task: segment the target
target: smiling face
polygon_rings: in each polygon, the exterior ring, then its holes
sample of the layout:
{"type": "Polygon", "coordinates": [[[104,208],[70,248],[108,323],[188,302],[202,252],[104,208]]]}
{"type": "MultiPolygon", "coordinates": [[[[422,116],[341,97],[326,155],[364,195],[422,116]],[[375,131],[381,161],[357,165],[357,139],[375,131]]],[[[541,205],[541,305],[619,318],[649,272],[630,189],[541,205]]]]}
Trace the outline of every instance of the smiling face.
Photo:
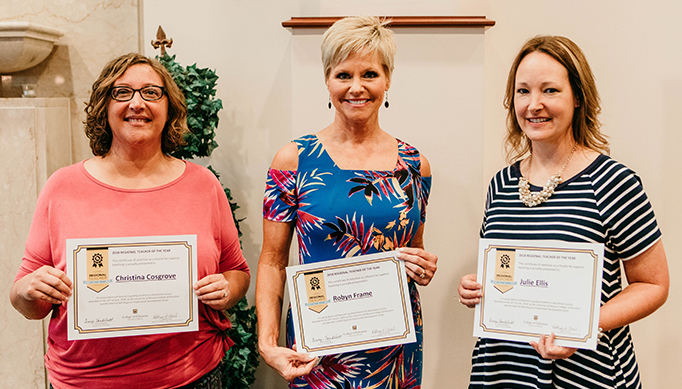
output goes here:
{"type": "MultiPolygon", "coordinates": [[[[107,112],[109,125],[112,131],[112,149],[119,148],[128,149],[141,146],[150,147],[157,147],[161,151],[161,139],[168,113],[168,100],[166,96],[156,101],[144,101],[139,92],[135,92],[131,100],[124,102],[109,99],[107,112]]],[[[137,64],[128,68],[124,74],[113,83],[112,87],[121,86],[126,86],[137,89],[152,85],[165,86],[161,77],[155,72],[151,66],[144,64],[137,64]]]]}
{"type": "Polygon", "coordinates": [[[390,87],[390,81],[386,75],[381,62],[376,54],[364,54],[351,53],[346,59],[332,68],[326,82],[332,103],[336,109],[338,117],[340,115],[342,120],[356,122],[378,121],[378,111],[383,102],[384,94],[390,87]]]}
{"type": "Polygon", "coordinates": [[[515,85],[514,104],[516,118],[521,129],[532,142],[543,142],[558,143],[567,138],[572,139],[572,125],[574,110],[579,106],[577,100],[574,96],[566,68],[549,55],[541,52],[532,52],[524,57],[517,69],[515,85]]]}

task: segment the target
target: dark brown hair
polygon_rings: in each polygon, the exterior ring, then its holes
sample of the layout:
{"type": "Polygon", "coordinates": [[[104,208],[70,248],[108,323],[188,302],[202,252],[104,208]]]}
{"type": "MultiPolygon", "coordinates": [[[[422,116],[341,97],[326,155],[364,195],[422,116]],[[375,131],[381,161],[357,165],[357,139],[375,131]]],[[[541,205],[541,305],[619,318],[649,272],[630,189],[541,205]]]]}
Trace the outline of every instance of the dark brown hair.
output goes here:
{"type": "Polygon", "coordinates": [[[112,133],[108,119],[108,104],[110,100],[110,91],[115,81],[119,78],[133,65],[142,64],[149,66],[162,78],[168,102],[168,116],[162,134],[162,153],[167,154],[172,153],[185,144],[184,137],[188,130],[186,122],[187,112],[184,96],[165,67],[158,61],[136,53],[130,53],[121,56],[107,63],[99,76],[93,84],[90,99],[85,108],[86,115],[85,128],[86,135],[90,140],[90,148],[95,156],[105,156],[110,150],[112,139],[112,133]]]}

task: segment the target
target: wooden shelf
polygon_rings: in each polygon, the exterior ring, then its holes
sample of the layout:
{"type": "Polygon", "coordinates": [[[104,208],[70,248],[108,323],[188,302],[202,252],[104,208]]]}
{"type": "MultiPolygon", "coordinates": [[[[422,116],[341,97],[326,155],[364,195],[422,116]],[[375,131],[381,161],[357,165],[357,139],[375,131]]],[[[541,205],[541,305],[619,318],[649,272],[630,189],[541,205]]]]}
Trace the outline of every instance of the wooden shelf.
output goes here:
{"type": "MultiPolygon", "coordinates": [[[[387,16],[386,18],[391,20],[389,27],[394,28],[409,27],[416,28],[414,27],[464,28],[481,27],[479,28],[491,27],[495,25],[495,21],[488,19],[483,16],[405,16],[391,17],[387,16]]],[[[290,20],[282,22],[282,26],[286,28],[327,28],[343,17],[292,17],[290,20]]]]}

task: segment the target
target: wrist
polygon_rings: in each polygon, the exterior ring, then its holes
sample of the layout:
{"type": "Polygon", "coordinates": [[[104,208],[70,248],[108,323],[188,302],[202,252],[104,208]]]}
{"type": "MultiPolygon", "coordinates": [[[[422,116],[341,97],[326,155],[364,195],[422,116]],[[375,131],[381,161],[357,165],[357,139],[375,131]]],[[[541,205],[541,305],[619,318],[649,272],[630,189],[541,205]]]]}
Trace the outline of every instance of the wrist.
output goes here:
{"type": "Polygon", "coordinates": [[[277,348],[279,344],[275,343],[266,341],[260,341],[259,339],[259,343],[258,345],[261,355],[267,355],[273,349],[277,348]]]}

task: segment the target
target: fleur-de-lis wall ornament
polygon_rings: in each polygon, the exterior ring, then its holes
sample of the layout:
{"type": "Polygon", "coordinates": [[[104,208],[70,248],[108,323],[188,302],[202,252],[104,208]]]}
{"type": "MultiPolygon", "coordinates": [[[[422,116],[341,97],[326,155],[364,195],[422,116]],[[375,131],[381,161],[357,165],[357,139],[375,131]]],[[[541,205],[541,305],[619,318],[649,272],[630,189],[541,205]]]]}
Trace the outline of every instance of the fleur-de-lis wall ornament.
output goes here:
{"type": "Polygon", "coordinates": [[[156,49],[161,48],[161,58],[166,54],[165,48],[168,47],[168,48],[172,47],[173,39],[167,39],[165,32],[159,24],[157,32],[156,39],[151,41],[153,48],[156,49]]]}

